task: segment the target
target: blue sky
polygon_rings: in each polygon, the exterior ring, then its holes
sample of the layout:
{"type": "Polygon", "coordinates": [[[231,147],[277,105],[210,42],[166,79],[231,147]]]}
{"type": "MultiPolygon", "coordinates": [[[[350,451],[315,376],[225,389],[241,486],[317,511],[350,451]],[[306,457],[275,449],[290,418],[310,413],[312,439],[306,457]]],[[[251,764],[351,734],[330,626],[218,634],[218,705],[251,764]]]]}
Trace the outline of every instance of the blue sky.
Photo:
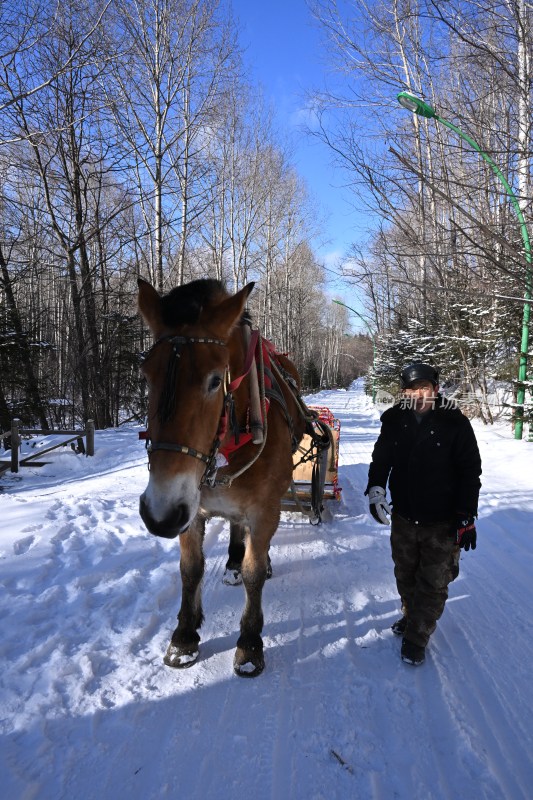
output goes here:
{"type": "MultiPolygon", "coordinates": [[[[245,50],[245,63],[250,72],[250,78],[261,83],[267,99],[271,101],[276,111],[278,128],[289,135],[295,146],[294,157],[295,167],[307,183],[310,192],[318,204],[323,225],[323,235],[315,243],[315,251],[328,269],[328,287],[332,294],[361,311],[361,304],[352,288],[333,274],[339,272],[338,261],[352,243],[364,234],[361,216],[352,209],[347,192],[342,187],[344,175],[332,167],[331,154],[328,148],[300,132],[300,125],[305,112],[305,90],[321,87],[328,66],[319,31],[314,23],[304,0],[233,0],[233,8],[240,27],[240,44],[245,50]]],[[[360,327],[354,319],[354,329],[360,327]]]]}

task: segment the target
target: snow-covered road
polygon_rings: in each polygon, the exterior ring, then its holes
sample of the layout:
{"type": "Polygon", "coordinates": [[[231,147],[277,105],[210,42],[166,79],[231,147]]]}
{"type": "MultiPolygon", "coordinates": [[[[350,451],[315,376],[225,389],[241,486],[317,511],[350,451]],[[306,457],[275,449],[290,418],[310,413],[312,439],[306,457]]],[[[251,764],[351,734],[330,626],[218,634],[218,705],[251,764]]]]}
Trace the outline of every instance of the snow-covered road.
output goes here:
{"type": "Polygon", "coordinates": [[[266,670],[252,682],[233,676],[232,663],[244,591],[221,583],[229,532],[221,520],[208,524],[201,660],[187,671],[165,668],[162,660],[180,603],[179,544],[149,537],[137,515],[138,497],[147,482],[145,455],[133,429],[98,433],[94,459],[58,452],[50,465],[0,479],[1,664],[1,797],[7,800],[121,800],[125,798],[188,800],[227,800],[247,794],[257,800],[415,800],[518,800],[532,797],[533,705],[531,613],[533,552],[533,444],[514,441],[507,428],[476,426],[484,468],[477,551],[462,555],[460,578],[451,586],[450,599],[429,648],[425,666],[415,669],[399,662],[399,641],[388,629],[399,613],[387,530],[368,517],[364,490],[370,453],[379,429],[378,413],[357,383],[348,391],[321,392],[312,402],[329,406],[342,423],[340,465],[341,503],[331,505],[332,521],[315,528],[298,515],[285,515],[271,550],[274,573],[264,592],[266,670]]]}

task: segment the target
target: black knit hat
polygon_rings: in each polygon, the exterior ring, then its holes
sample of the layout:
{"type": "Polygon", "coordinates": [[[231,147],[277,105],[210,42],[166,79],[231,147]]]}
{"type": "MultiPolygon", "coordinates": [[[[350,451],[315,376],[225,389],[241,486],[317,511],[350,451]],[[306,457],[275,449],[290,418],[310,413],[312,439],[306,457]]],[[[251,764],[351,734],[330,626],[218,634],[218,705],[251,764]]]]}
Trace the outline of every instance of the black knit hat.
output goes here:
{"type": "Polygon", "coordinates": [[[439,382],[439,372],[435,367],[421,362],[415,362],[406,366],[402,371],[400,375],[400,383],[402,389],[409,388],[415,381],[422,380],[430,381],[435,386],[437,386],[439,382]]]}

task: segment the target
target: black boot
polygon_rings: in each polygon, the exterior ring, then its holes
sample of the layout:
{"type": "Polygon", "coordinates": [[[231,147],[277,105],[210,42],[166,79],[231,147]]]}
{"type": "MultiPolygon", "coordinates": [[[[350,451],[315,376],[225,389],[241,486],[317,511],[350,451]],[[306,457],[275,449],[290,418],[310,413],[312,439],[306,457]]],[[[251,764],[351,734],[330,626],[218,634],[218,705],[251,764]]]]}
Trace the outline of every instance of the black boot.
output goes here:
{"type": "Polygon", "coordinates": [[[401,655],[402,662],[415,666],[423,664],[425,659],[425,647],[416,644],[404,638],[402,642],[401,655]]]}

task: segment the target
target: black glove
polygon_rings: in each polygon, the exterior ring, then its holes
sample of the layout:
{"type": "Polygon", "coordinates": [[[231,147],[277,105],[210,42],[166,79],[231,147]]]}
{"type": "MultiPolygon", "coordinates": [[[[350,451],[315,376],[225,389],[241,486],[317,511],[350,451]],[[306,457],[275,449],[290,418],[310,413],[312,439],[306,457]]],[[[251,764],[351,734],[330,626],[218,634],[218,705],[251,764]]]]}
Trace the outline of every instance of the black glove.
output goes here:
{"type": "Polygon", "coordinates": [[[475,519],[472,515],[459,515],[457,521],[457,536],[456,541],[459,546],[467,551],[472,547],[472,550],[476,549],[477,539],[477,534],[475,524],[475,519]]]}

